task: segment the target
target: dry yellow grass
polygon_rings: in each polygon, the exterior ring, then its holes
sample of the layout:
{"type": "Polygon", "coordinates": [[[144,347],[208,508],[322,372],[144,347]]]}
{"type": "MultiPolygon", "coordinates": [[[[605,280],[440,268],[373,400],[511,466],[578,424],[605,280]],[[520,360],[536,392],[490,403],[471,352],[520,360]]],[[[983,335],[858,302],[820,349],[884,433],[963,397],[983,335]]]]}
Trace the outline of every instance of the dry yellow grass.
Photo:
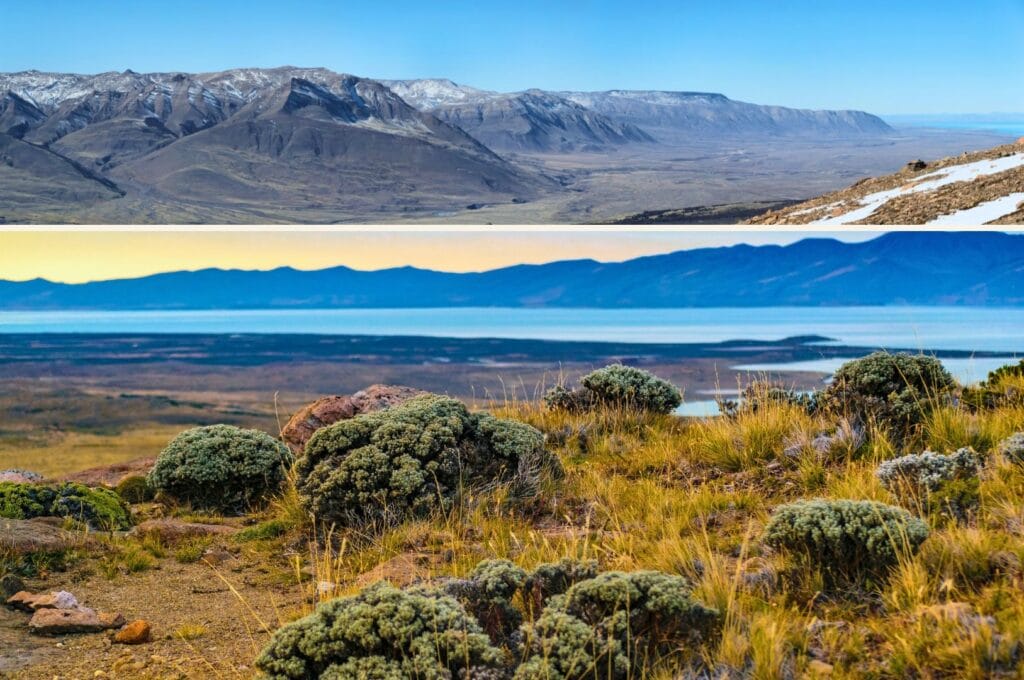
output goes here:
{"type": "Polygon", "coordinates": [[[0,440],[0,469],[27,469],[46,476],[66,474],[94,467],[124,462],[143,457],[157,455],[175,435],[181,431],[181,426],[144,426],[142,427],[111,435],[74,432],[54,433],[47,436],[44,443],[0,440]]]}

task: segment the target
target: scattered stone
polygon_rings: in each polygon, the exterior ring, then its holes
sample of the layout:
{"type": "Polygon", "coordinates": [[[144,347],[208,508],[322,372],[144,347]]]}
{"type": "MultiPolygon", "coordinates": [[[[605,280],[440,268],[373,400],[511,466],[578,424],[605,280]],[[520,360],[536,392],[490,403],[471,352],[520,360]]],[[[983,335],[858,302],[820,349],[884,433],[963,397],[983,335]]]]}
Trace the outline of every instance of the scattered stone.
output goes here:
{"type": "Polygon", "coordinates": [[[1002,550],[991,553],[988,557],[988,562],[990,570],[995,573],[1015,578],[1022,575],[1022,566],[1021,561],[1017,554],[1009,551],[1002,550]]]}
{"type": "Polygon", "coordinates": [[[425,578],[436,571],[443,562],[443,557],[437,554],[417,552],[407,552],[398,555],[361,574],[356,578],[355,585],[361,589],[379,581],[387,581],[399,587],[407,585],[419,579],[425,578]]]}
{"type": "Polygon", "coordinates": [[[38,594],[26,599],[26,603],[32,611],[37,611],[41,609],[75,609],[79,607],[77,599],[72,593],[65,591],[58,591],[45,594],[38,594]]]}
{"type": "Polygon", "coordinates": [[[190,538],[214,536],[228,536],[237,533],[238,529],[233,526],[186,522],[175,518],[149,520],[138,524],[130,533],[138,537],[151,536],[158,538],[166,545],[172,546],[190,538]]]}
{"type": "Polygon", "coordinates": [[[30,632],[40,635],[58,635],[80,633],[93,633],[100,632],[106,629],[104,623],[94,610],[84,607],[73,609],[41,609],[35,612],[28,624],[30,632]]]}
{"type": "Polygon", "coordinates": [[[151,640],[151,628],[149,623],[144,620],[141,619],[133,621],[116,633],[114,641],[121,644],[127,644],[131,645],[147,643],[151,640]]]}
{"type": "Polygon", "coordinates": [[[109,612],[99,612],[98,617],[104,628],[109,630],[118,629],[125,625],[126,621],[122,614],[109,612]]]}
{"type": "Polygon", "coordinates": [[[20,591],[6,599],[7,606],[17,610],[31,613],[33,610],[31,604],[37,596],[29,591],[20,591]]]}
{"type": "Polygon", "coordinates": [[[424,393],[420,390],[404,386],[393,386],[377,384],[348,396],[330,396],[324,397],[304,407],[295,413],[281,432],[282,440],[296,453],[302,453],[307,442],[318,429],[363,414],[381,410],[395,406],[424,393]]]}
{"type": "Polygon", "coordinates": [[[113,488],[126,478],[130,476],[144,476],[148,474],[156,462],[156,457],[145,457],[126,462],[92,468],[72,473],[62,477],[62,481],[76,482],[92,486],[104,486],[113,488]]]}
{"type": "Polygon", "coordinates": [[[919,617],[931,619],[939,623],[954,623],[965,629],[973,631],[984,628],[991,628],[995,626],[995,619],[990,616],[985,616],[976,614],[971,604],[964,602],[949,602],[941,604],[921,607],[917,612],[919,617]]]}
{"type": "Polygon", "coordinates": [[[85,534],[81,532],[74,533],[64,530],[61,526],[55,526],[48,520],[56,519],[58,525],[64,522],[61,518],[35,518],[30,520],[10,519],[0,519],[0,551],[7,549],[17,555],[26,555],[38,552],[49,552],[56,553],[81,545],[87,540],[85,534]]]}
{"type": "Polygon", "coordinates": [[[813,659],[808,662],[806,669],[808,677],[814,678],[831,676],[834,669],[833,665],[827,663],[817,659],[813,659]]]}
{"type": "Polygon", "coordinates": [[[230,561],[237,560],[236,556],[222,546],[212,546],[204,551],[201,560],[211,566],[218,566],[230,561]]]}
{"type": "Polygon", "coordinates": [[[25,590],[25,585],[22,579],[14,574],[5,574],[0,580],[0,595],[5,600],[13,596],[17,593],[25,590]]]}
{"type": "Polygon", "coordinates": [[[36,473],[29,471],[13,469],[0,470],[0,482],[27,483],[35,483],[43,481],[43,477],[36,473]]]}
{"type": "Polygon", "coordinates": [[[906,165],[906,170],[913,172],[917,172],[925,169],[929,166],[926,162],[920,159],[919,159],[908,162],[906,165]]]}

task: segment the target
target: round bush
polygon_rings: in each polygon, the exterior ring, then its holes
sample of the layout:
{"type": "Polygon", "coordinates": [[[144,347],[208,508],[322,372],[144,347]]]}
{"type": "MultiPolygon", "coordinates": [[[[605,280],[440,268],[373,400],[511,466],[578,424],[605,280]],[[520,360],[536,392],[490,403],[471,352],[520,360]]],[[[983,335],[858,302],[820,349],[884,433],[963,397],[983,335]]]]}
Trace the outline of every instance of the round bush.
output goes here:
{"type": "Polygon", "coordinates": [[[671,412],[682,403],[682,394],[674,385],[644,370],[619,364],[614,364],[589,373],[581,378],[582,389],[569,391],[562,386],[556,386],[546,394],[545,401],[549,408],[561,409],[576,412],[588,411],[600,405],[666,414],[671,412]]]}
{"type": "Polygon", "coordinates": [[[1024,432],[1017,432],[1000,442],[998,446],[998,451],[1011,462],[1020,465],[1024,465],[1024,432]]]}
{"type": "Polygon", "coordinates": [[[126,503],[113,491],[103,488],[93,488],[77,483],[47,484],[0,482],[0,517],[15,519],[30,519],[36,517],[61,517],[82,522],[95,529],[108,530],[124,530],[131,527],[130,514],[126,503]]]}
{"type": "Polygon", "coordinates": [[[505,660],[503,652],[494,646],[478,624],[454,598],[436,593],[399,590],[386,583],[377,583],[356,596],[333,600],[321,605],[315,613],[279,629],[257,660],[256,665],[271,680],[302,680],[314,678],[349,678],[445,680],[455,678],[501,678],[505,660]]]}
{"type": "Polygon", "coordinates": [[[884,487],[888,490],[903,504],[945,514],[955,518],[963,518],[979,501],[979,474],[981,466],[980,456],[969,448],[962,448],[953,454],[945,455],[929,451],[919,454],[912,454],[883,462],[876,471],[876,475],[884,487]]]}
{"type": "Polygon", "coordinates": [[[147,477],[140,475],[133,475],[125,478],[118,483],[114,490],[127,502],[133,504],[144,503],[152,501],[155,496],[155,491],[150,485],[147,477]]]}
{"type": "Polygon", "coordinates": [[[874,501],[828,500],[801,500],[775,509],[765,529],[764,540],[770,545],[793,553],[821,571],[828,584],[834,586],[882,577],[888,569],[895,565],[903,551],[913,554],[929,535],[928,525],[905,510],[874,501]]]}
{"type": "Polygon", "coordinates": [[[296,467],[298,491],[306,508],[321,521],[342,525],[358,525],[377,520],[394,521],[410,516],[421,516],[437,509],[450,509],[464,490],[478,491],[505,484],[517,495],[532,494],[543,470],[557,471],[557,461],[544,448],[543,434],[526,424],[498,419],[487,414],[471,414],[460,401],[436,395],[424,395],[383,411],[358,416],[316,431],[296,467]]]}
{"type": "Polygon", "coordinates": [[[515,674],[516,679],[555,678],[562,680],[584,680],[588,678],[606,678],[616,680],[645,676],[667,656],[684,650],[687,644],[695,644],[711,635],[718,625],[718,612],[692,600],[689,585],[683,577],[647,571],[630,573],[606,572],[572,585],[564,594],[554,597],[535,622],[523,628],[527,643],[527,657],[515,674]]]}
{"type": "Polygon", "coordinates": [[[264,504],[269,494],[279,489],[293,460],[287,447],[264,432],[225,425],[192,428],[176,436],[161,453],[148,477],[149,484],[158,492],[199,509],[230,513],[241,512],[264,504]]]}
{"type": "Polygon", "coordinates": [[[955,381],[939,360],[928,356],[877,352],[868,356],[845,363],[836,372],[831,383],[822,394],[822,401],[833,410],[866,423],[871,422],[889,429],[897,436],[904,436],[956,387],[955,381]]]}

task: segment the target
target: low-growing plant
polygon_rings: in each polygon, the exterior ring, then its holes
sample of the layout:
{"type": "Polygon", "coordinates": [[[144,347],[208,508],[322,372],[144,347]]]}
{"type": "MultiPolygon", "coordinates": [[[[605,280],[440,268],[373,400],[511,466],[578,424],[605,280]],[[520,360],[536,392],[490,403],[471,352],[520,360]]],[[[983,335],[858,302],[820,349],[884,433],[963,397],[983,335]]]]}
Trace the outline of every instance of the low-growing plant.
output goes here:
{"type": "Polygon", "coordinates": [[[455,598],[434,592],[400,590],[382,581],[352,597],[335,599],[320,605],[314,613],[279,629],[256,661],[257,667],[271,680],[303,680],[309,678],[378,678],[382,679],[417,678],[441,680],[445,678],[501,678],[507,662],[504,653],[493,645],[480,626],[455,598]]]}
{"type": "Polygon", "coordinates": [[[125,478],[118,483],[114,490],[126,501],[131,504],[145,503],[153,500],[155,496],[155,491],[149,482],[146,476],[140,475],[133,475],[125,478]]]}
{"type": "Polygon", "coordinates": [[[192,641],[202,637],[208,632],[205,626],[198,624],[183,624],[174,631],[174,637],[181,640],[188,641],[192,641]]]}
{"type": "Polygon", "coordinates": [[[997,448],[999,453],[1012,463],[1024,466],[1024,432],[1018,432],[1011,435],[999,443],[997,448]]]}
{"type": "Polygon", "coordinates": [[[234,540],[238,542],[245,542],[267,540],[271,540],[279,537],[285,534],[292,528],[292,524],[286,520],[278,519],[271,519],[243,529],[233,536],[234,540]]]}
{"type": "Polygon", "coordinates": [[[177,561],[184,564],[189,564],[197,562],[201,559],[206,550],[212,543],[211,537],[193,537],[184,541],[177,546],[174,551],[174,556],[177,561]]]}
{"type": "Polygon", "coordinates": [[[161,453],[148,477],[149,484],[160,494],[199,509],[228,513],[236,513],[264,505],[270,495],[280,488],[293,459],[288,447],[263,432],[226,425],[215,425],[190,429],[176,436],[161,453]]]}
{"type": "Polygon", "coordinates": [[[588,411],[600,406],[668,414],[682,403],[682,394],[675,386],[645,370],[619,364],[613,364],[589,373],[580,379],[581,388],[570,390],[560,385],[553,388],[545,395],[545,402],[549,408],[558,409],[579,413],[588,411]]]}
{"type": "Polygon", "coordinates": [[[947,513],[956,517],[962,517],[978,503],[979,474],[981,463],[978,454],[969,448],[962,448],[952,454],[944,455],[929,451],[919,454],[912,454],[884,462],[878,467],[876,474],[882,485],[902,502],[918,508],[947,513]]]}
{"type": "Polygon", "coordinates": [[[0,482],[0,517],[15,519],[30,519],[36,517],[61,517],[81,522],[94,529],[109,530],[125,530],[131,527],[130,514],[126,503],[114,492],[108,489],[90,487],[77,483],[44,484],[30,483],[0,482]]]}
{"type": "Polygon", "coordinates": [[[814,414],[818,407],[818,395],[815,391],[810,393],[763,381],[753,381],[743,389],[738,400],[720,398],[716,400],[722,415],[735,417],[743,410],[752,412],[782,404],[796,407],[810,414],[814,414]]]}
{"type": "Polygon", "coordinates": [[[821,403],[836,413],[887,429],[899,438],[906,437],[934,406],[945,401],[956,386],[954,379],[937,358],[928,356],[897,353],[876,352],[868,356],[845,363],[835,373],[832,381],[821,395],[821,403]]]}
{"type": "Polygon", "coordinates": [[[557,459],[545,450],[543,434],[528,425],[483,414],[471,414],[462,402],[437,395],[424,395],[383,411],[361,415],[321,429],[310,440],[296,467],[296,484],[302,504],[317,520],[329,525],[363,525],[376,521],[388,522],[452,509],[466,491],[482,491],[504,485],[512,498],[533,496],[543,473],[560,471],[557,459]]]}
{"type": "Polygon", "coordinates": [[[684,653],[712,636],[720,622],[719,613],[693,600],[688,582],[681,577],[652,571],[630,572],[606,572],[572,585],[564,594],[553,597],[538,619],[524,627],[527,657],[514,674],[517,679],[554,678],[561,680],[584,680],[588,678],[607,678],[615,680],[646,676],[669,657],[684,653]]]}
{"type": "Polygon", "coordinates": [[[776,507],[764,531],[764,540],[769,545],[789,552],[820,572],[829,587],[871,583],[876,585],[897,562],[902,555],[914,553],[929,535],[928,525],[903,509],[872,501],[832,500],[817,499],[799,501],[776,507]]]}

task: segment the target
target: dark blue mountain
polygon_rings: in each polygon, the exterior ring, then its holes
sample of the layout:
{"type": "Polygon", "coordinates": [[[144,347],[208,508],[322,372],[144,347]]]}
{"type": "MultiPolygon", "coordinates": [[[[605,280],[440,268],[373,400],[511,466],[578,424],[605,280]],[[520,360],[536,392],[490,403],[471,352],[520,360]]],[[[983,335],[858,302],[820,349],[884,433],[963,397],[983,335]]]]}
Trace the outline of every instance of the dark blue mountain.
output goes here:
{"type": "Polygon", "coordinates": [[[846,243],[832,239],[809,238],[787,246],[738,246],[689,250],[613,263],[579,260],[537,265],[521,265],[478,273],[455,274],[405,267],[366,272],[343,267],[305,272],[286,267],[269,271],[207,270],[161,274],[139,278],[64,285],[39,279],[23,282],[0,281],[0,310],[92,310],[193,309],[504,306],[509,307],[726,307],[923,304],[928,305],[1024,306],[1024,236],[989,232],[892,232],[863,243],[846,243]]]}

